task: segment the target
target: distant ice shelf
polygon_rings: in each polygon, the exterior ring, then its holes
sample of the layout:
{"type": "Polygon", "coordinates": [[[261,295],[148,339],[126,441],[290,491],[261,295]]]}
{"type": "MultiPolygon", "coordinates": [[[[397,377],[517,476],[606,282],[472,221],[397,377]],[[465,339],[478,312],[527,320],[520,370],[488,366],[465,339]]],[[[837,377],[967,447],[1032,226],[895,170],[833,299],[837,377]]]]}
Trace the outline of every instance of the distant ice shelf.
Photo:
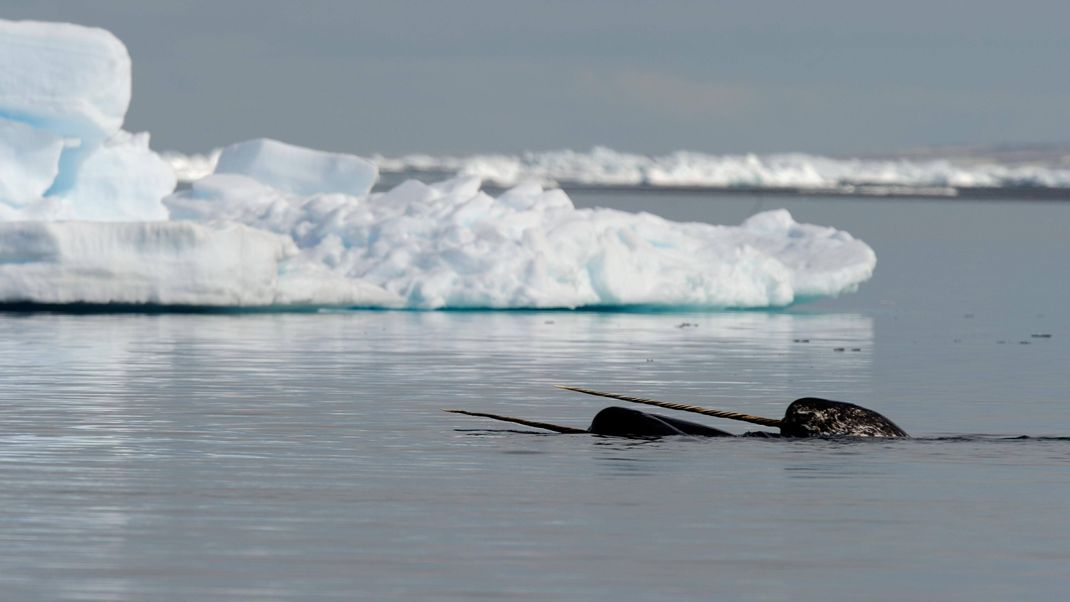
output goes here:
{"type": "MultiPolygon", "coordinates": [[[[1070,197],[1070,152],[1053,156],[1035,156],[1033,161],[999,162],[1006,153],[990,157],[949,149],[946,157],[925,153],[879,159],[830,157],[803,153],[720,155],[683,151],[662,155],[642,155],[598,147],[584,152],[568,150],[501,154],[482,154],[462,156],[409,155],[398,157],[376,155],[370,158],[382,173],[427,179],[457,175],[478,177],[491,186],[504,189],[525,182],[572,188],[632,188],[674,190],[684,189],[749,190],[866,196],[904,196],[949,197],[995,190],[1035,192],[1062,191],[1070,197]]],[[[164,153],[181,181],[189,182],[211,174],[220,154],[219,148],[202,154],[164,153]]]]}
{"type": "Polygon", "coordinates": [[[373,158],[383,172],[428,172],[478,176],[498,186],[509,186],[526,181],[536,181],[546,185],[577,185],[670,188],[732,188],[826,190],[848,193],[871,194],[921,193],[928,195],[953,195],[959,188],[1070,188],[1070,164],[1004,164],[977,160],[965,161],[952,158],[890,159],[837,158],[801,153],[718,155],[685,151],[656,156],[620,152],[598,146],[586,153],[569,150],[524,153],[519,155],[492,154],[464,156],[411,155],[400,157],[377,156],[373,158]]]}

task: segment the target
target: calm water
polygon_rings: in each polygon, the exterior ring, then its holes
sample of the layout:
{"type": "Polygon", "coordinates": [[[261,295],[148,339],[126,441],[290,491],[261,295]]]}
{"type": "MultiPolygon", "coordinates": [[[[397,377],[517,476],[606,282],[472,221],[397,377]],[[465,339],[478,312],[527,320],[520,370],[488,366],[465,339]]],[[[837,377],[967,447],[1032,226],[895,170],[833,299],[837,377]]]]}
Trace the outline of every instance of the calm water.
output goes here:
{"type": "Polygon", "coordinates": [[[871,243],[880,258],[876,277],[856,294],[773,312],[631,314],[578,312],[378,312],[230,315],[0,315],[0,589],[3,599],[91,600],[440,599],[1055,600],[1070,595],[1070,429],[1069,204],[947,202],[576,194],[576,204],[651,210],[674,219],[735,223],[757,210],[786,205],[800,221],[836,225],[871,243]],[[510,432],[489,421],[441,413],[442,408],[459,407],[584,426],[604,402],[551,387],[561,382],[775,416],[796,396],[819,395],[861,403],[886,413],[917,439],[861,442],[669,439],[650,441],[510,432]]]}

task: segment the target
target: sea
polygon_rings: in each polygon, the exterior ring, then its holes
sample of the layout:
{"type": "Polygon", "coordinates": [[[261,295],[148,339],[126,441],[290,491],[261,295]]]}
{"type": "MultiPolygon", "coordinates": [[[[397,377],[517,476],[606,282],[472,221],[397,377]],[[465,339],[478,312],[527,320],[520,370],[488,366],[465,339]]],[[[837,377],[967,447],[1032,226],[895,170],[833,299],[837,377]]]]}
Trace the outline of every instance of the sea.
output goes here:
{"type": "MultiPolygon", "coordinates": [[[[770,311],[507,311],[99,312],[11,311],[0,314],[0,596],[5,600],[635,600],[1037,600],[1070,598],[1070,203],[1023,198],[1012,191],[981,200],[823,197],[679,191],[576,190],[569,193],[576,205],[651,212],[674,220],[734,224],[759,211],[786,206],[797,221],[835,226],[867,242],[879,256],[875,276],[853,293],[770,311]],[[857,403],[884,413],[914,437],[902,440],[786,440],[755,438],[632,439],[562,434],[442,412],[456,407],[584,428],[599,409],[616,402],[556,389],[557,383],[777,417],[795,397],[817,396],[857,403]]],[[[738,433],[762,427],[681,414],[738,433]]]]}

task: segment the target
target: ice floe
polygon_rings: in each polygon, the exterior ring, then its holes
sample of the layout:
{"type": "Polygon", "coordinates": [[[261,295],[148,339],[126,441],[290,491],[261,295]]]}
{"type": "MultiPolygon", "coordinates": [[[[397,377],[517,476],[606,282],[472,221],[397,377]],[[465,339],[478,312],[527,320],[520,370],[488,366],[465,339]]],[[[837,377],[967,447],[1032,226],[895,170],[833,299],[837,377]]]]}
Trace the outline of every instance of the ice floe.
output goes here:
{"type": "MultiPolygon", "coordinates": [[[[0,302],[122,304],[246,307],[329,306],[403,308],[564,308],[598,306],[778,307],[805,297],[833,295],[852,290],[871,276],[877,257],[865,243],[833,228],[796,223],[785,209],[757,214],[738,226],[672,222],[651,214],[576,208],[566,193],[530,181],[522,168],[495,183],[512,185],[494,197],[482,189],[482,179],[513,168],[508,164],[430,184],[411,180],[384,192],[370,192],[379,174],[374,163],[352,155],[315,151],[265,139],[243,142],[206,157],[185,160],[186,174],[211,167],[213,174],[198,173],[187,188],[174,192],[176,155],[163,158],[150,148],[148,136],[121,130],[130,92],[129,57],[121,42],[102,30],[63,24],[0,21],[0,57],[6,64],[0,87],[0,302]]],[[[635,171],[601,158],[602,177],[631,182],[635,171]]],[[[543,174],[547,180],[567,169],[570,160],[554,159],[560,166],[543,174]]]]}
{"type": "Polygon", "coordinates": [[[738,227],[677,223],[646,213],[636,214],[606,209],[576,209],[565,192],[524,184],[493,197],[481,191],[479,178],[458,178],[431,185],[410,181],[387,192],[364,197],[333,194],[302,196],[275,189],[246,176],[218,174],[200,180],[166,200],[173,218],[207,223],[236,222],[289,237],[300,251],[291,264],[320,266],[345,279],[366,282],[391,293],[407,308],[494,308],[646,305],[736,307],[784,306],[803,296],[833,295],[852,289],[871,276],[876,259],[870,247],[836,229],[795,223],[786,209],[757,214],[738,227]]]}

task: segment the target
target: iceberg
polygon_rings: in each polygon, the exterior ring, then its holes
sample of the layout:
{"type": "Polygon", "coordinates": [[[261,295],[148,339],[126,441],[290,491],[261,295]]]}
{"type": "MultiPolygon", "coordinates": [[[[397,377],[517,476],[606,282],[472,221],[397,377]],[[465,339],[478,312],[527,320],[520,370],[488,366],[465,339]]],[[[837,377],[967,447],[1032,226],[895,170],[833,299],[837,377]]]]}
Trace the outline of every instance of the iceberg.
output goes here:
{"type": "Polygon", "coordinates": [[[235,144],[225,148],[220,152],[213,173],[221,173],[247,175],[279,190],[305,195],[320,193],[341,193],[355,195],[368,194],[378,177],[378,169],[374,164],[353,155],[331,153],[304,148],[269,139],[258,139],[235,144]]]}
{"type": "Polygon", "coordinates": [[[160,199],[172,192],[177,182],[171,165],[149,149],[147,134],[132,134],[121,130],[131,93],[131,61],[124,44],[107,31],[70,24],[0,21],[0,117],[0,219],[159,220],[168,217],[160,199]]]}
{"type": "Polygon", "coordinates": [[[0,62],[4,67],[0,74],[0,117],[26,123],[62,136],[93,142],[102,140],[117,132],[122,125],[131,97],[131,61],[125,45],[111,33],[102,29],[63,23],[0,20],[0,62]]]}
{"type": "MultiPolygon", "coordinates": [[[[318,151],[267,139],[244,141],[203,157],[188,158],[180,167],[193,181],[177,193],[174,167],[150,148],[148,135],[121,130],[129,99],[130,67],[126,48],[108,32],[74,25],[0,21],[0,56],[6,67],[0,78],[0,303],[75,304],[140,304],[164,306],[256,307],[493,308],[572,308],[594,306],[782,307],[805,297],[834,295],[853,290],[872,275],[877,257],[865,243],[833,228],[796,223],[785,209],[761,213],[736,226],[673,222],[651,214],[576,208],[566,193],[531,182],[518,183],[492,197],[478,175],[463,175],[432,184],[409,180],[385,192],[372,192],[380,167],[355,155],[318,151]]],[[[601,153],[605,177],[634,181],[634,172],[611,164],[611,154],[601,153]]],[[[521,180],[525,170],[506,159],[486,162],[487,169],[512,170],[510,178],[521,180]]],[[[554,159],[553,173],[576,168],[567,157],[554,159]]]]}

